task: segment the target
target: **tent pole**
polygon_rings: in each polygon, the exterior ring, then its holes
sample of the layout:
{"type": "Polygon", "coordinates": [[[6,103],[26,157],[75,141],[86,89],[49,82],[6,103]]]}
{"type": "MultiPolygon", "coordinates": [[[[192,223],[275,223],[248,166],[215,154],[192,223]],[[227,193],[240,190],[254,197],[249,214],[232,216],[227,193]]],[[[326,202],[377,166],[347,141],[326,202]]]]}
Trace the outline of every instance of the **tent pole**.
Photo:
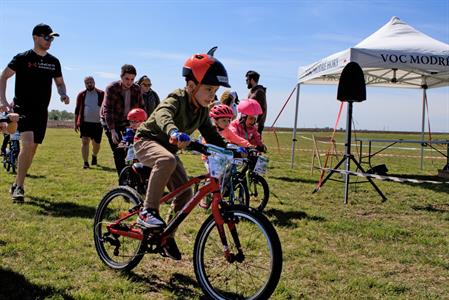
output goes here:
{"type": "Polygon", "coordinates": [[[294,166],[295,150],[296,144],[297,138],[296,140],[297,124],[298,115],[299,103],[300,87],[300,83],[298,83],[297,86],[296,96],[295,113],[294,125],[293,132],[292,146],[291,157],[291,166],[292,170],[294,166]]]}
{"type": "MultiPolygon", "coordinates": [[[[422,106],[423,104],[422,113],[422,126],[421,137],[421,141],[424,141],[425,125],[426,106],[426,89],[427,88],[423,87],[423,95],[422,106]]],[[[423,170],[423,166],[424,150],[424,144],[421,144],[421,162],[420,166],[421,170],[423,170]]]]}

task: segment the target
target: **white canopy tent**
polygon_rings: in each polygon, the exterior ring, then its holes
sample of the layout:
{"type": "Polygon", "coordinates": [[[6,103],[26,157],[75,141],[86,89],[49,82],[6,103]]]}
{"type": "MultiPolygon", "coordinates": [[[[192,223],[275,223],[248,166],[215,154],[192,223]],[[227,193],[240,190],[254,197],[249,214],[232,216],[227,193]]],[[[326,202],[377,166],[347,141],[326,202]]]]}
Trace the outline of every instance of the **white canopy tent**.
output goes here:
{"type": "Polygon", "coordinates": [[[424,141],[425,119],[425,101],[427,88],[449,86],[449,45],[434,39],[415,29],[397,17],[393,17],[390,21],[374,33],[355,46],[322,59],[308,66],[299,69],[298,80],[296,91],[296,107],[293,136],[291,166],[293,167],[294,161],[300,89],[300,84],[338,84],[341,72],[348,62],[355,62],[359,64],[364,72],[366,84],[379,87],[414,88],[423,90],[422,139],[424,141]]]}

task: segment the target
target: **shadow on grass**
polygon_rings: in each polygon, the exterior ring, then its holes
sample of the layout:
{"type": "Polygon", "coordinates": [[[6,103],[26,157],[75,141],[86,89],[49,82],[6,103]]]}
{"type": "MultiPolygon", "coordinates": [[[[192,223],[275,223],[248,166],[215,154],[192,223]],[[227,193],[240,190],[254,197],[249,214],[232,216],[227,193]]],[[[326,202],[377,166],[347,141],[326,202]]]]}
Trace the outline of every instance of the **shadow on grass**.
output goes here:
{"type": "Polygon", "coordinates": [[[41,214],[54,216],[59,217],[76,217],[87,218],[92,219],[95,214],[96,208],[88,206],[80,205],[70,202],[52,202],[48,200],[43,198],[33,197],[26,197],[25,200],[24,205],[30,205],[35,206],[41,208],[41,214]]]}
{"type": "Polygon", "coordinates": [[[411,208],[417,211],[423,211],[441,213],[449,213],[449,204],[429,204],[425,205],[412,205],[411,208]]]}
{"type": "Polygon", "coordinates": [[[20,300],[33,299],[45,299],[49,298],[54,299],[75,299],[63,291],[56,289],[50,286],[42,286],[30,283],[24,276],[20,274],[4,268],[0,267],[0,299],[16,299],[20,300]]]}
{"type": "Polygon", "coordinates": [[[327,220],[323,217],[319,216],[310,216],[306,213],[302,211],[283,211],[275,209],[269,209],[263,212],[270,217],[274,217],[273,223],[278,226],[285,227],[296,227],[296,225],[291,221],[296,220],[304,219],[306,220],[320,222],[326,221],[327,220]]]}
{"type": "Polygon", "coordinates": [[[449,183],[445,183],[443,182],[448,182],[448,180],[437,176],[431,175],[422,175],[400,174],[389,174],[387,175],[406,179],[411,179],[425,181],[431,181],[442,182],[440,183],[421,183],[403,182],[402,184],[408,185],[421,188],[428,189],[432,190],[433,191],[444,193],[449,193],[449,183]]]}
{"type": "MultiPolygon", "coordinates": [[[[172,299],[191,299],[198,298],[198,292],[191,288],[189,288],[193,286],[198,287],[197,281],[187,276],[177,273],[173,273],[168,283],[160,279],[157,275],[153,274],[148,276],[144,276],[131,272],[123,276],[125,276],[132,281],[143,282],[148,288],[148,292],[154,292],[159,293],[163,290],[167,290],[174,294],[172,299]]],[[[203,296],[199,299],[208,299],[203,296]]]]}
{"type": "Polygon", "coordinates": [[[298,182],[310,184],[316,184],[318,180],[315,180],[302,178],[296,177],[298,178],[293,178],[282,176],[277,177],[273,176],[270,176],[270,178],[284,181],[289,182],[298,182]]]}
{"type": "Polygon", "coordinates": [[[107,166],[99,165],[99,164],[95,167],[96,166],[92,166],[89,168],[95,169],[95,168],[99,169],[103,171],[112,172],[116,173],[117,172],[115,168],[112,168],[107,166]]]}
{"type": "Polygon", "coordinates": [[[43,175],[37,175],[27,174],[26,176],[27,178],[38,179],[44,179],[47,177],[43,175]]]}

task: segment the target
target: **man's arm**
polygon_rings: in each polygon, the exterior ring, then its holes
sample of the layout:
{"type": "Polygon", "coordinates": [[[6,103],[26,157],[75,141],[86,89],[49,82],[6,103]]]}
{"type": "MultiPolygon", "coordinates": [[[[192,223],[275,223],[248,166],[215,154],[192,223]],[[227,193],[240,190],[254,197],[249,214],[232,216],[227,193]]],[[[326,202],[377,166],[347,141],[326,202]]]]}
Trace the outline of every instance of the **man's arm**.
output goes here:
{"type": "Polygon", "coordinates": [[[0,112],[8,111],[11,107],[6,98],[6,92],[7,80],[15,74],[15,71],[8,67],[6,67],[3,71],[0,76],[0,112]]]}
{"type": "Polygon", "coordinates": [[[66,93],[66,87],[62,76],[60,77],[55,77],[54,80],[57,87],[58,93],[60,96],[60,100],[66,104],[70,104],[70,100],[66,93]]]}

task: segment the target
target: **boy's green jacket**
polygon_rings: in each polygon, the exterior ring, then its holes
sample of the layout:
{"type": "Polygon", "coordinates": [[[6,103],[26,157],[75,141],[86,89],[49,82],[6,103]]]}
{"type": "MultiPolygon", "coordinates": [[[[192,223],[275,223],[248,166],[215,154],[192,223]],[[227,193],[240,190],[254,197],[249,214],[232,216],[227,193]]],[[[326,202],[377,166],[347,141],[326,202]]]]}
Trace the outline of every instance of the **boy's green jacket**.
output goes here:
{"type": "Polygon", "coordinates": [[[138,129],[135,136],[144,140],[153,140],[158,142],[172,153],[176,153],[178,150],[177,146],[169,143],[169,135],[172,130],[177,130],[191,135],[197,128],[206,142],[212,144],[222,147],[227,146],[224,140],[219,134],[214,126],[213,126],[209,117],[209,109],[205,107],[200,107],[197,111],[189,101],[189,96],[184,89],[178,89],[173,92],[163,101],[162,101],[151,115],[138,129]]]}

